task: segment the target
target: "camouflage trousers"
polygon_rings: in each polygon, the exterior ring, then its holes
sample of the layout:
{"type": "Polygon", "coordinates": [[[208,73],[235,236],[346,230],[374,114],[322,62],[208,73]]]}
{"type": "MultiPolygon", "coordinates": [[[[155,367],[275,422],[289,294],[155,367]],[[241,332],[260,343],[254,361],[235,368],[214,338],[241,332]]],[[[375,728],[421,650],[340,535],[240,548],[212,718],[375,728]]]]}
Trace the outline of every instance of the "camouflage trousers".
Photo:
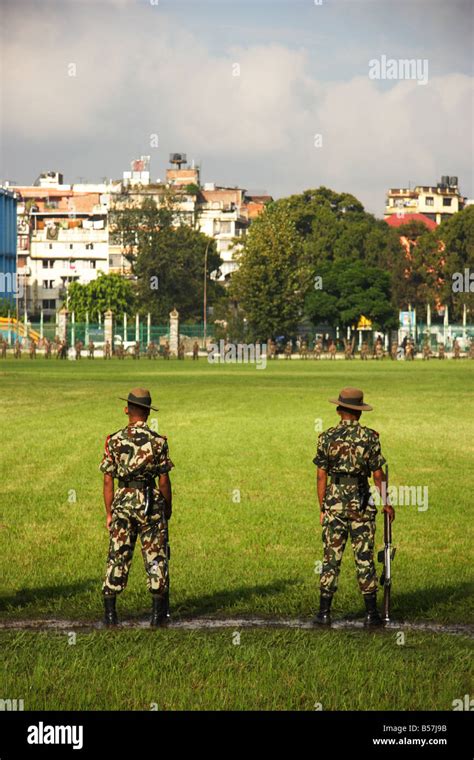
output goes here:
{"type": "Polygon", "coordinates": [[[147,578],[147,586],[151,593],[162,594],[168,590],[168,561],[165,517],[159,512],[148,517],[144,515],[143,506],[138,507],[122,507],[113,511],[113,517],[110,529],[110,541],[105,579],[102,588],[104,594],[117,594],[125,589],[132,560],[137,537],[140,537],[142,552],[147,578]]]}
{"type": "Polygon", "coordinates": [[[326,510],[323,523],[323,535],[324,557],[320,583],[321,592],[332,595],[337,589],[339,572],[344,551],[348,537],[350,537],[353,550],[359,587],[362,594],[369,594],[377,591],[377,576],[374,562],[375,516],[349,515],[326,510]]]}

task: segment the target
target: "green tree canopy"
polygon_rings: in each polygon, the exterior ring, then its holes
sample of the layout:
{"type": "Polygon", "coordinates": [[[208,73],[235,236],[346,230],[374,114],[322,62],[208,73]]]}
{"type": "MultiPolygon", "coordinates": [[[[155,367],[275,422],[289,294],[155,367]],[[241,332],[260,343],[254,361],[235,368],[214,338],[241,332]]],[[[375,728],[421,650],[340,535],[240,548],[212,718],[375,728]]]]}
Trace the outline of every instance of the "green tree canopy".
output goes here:
{"type": "Polygon", "coordinates": [[[308,285],[309,273],[304,269],[302,239],[296,228],[296,224],[283,204],[275,203],[269,205],[264,213],[254,221],[249,231],[244,248],[239,257],[240,268],[233,275],[230,286],[230,295],[239,302],[248,320],[249,326],[249,336],[257,340],[265,340],[281,331],[286,334],[294,332],[299,320],[304,302],[304,293],[308,285]]]}
{"type": "Polygon", "coordinates": [[[319,270],[322,281],[322,289],[314,289],[307,294],[305,305],[305,313],[315,323],[326,322],[334,326],[355,326],[362,315],[371,320],[375,329],[385,329],[397,327],[397,312],[390,300],[391,277],[388,272],[360,261],[347,262],[338,261],[322,265],[319,270]]]}
{"type": "MultiPolygon", "coordinates": [[[[371,306],[376,322],[389,320],[394,312],[391,302],[390,273],[396,264],[404,261],[404,251],[400,244],[398,234],[384,222],[365,212],[362,205],[354,196],[322,187],[276,201],[268,206],[266,210],[251,226],[240,260],[240,269],[232,276],[231,295],[238,301],[248,320],[252,333],[261,339],[278,333],[295,334],[303,317],[313,316],[335,324],[342,318],[342,309],[334,300],[335,293],[314,291],[315,278],[325,271],[325,282],[330,282],[330,268],[341,263],[345,266],[363,262],[364,267],[376,277],[371,306]],[[376,309],[381,293],[388,310],[386,314],[380,303],[376,309]]],[[[342,323],[351,323],[361,315],[351,316],[346,314],[342,323]]],[[[336,266],[338,282],[342,276],[336,266]]],[[[356,268],[353,273],[359,273],[360,268],[356,268]]]]}
{"type": "Polygon", "coordinates": [[[140,207],[123,209],[114,213],[115,230],[121,235],[125,253],[132,266],[135,282],[138,308],[141,313],[150,312],[156,320],[167,322],[171,309],[178,308],[181,320],[200,320],[203,315],[204,271],[205,259],[207,250],[207,264],[206,275],[208,304],[211,305],[222,292],[223,287],[209,276],[218,270],[222,262],[213,240],[189,226],[174,205],[172,198],[159,207],[153,199],[146,199],[140,207]]]}
{"type": "Polygon", "coordinates": [[[71,283],[68,288],[66,301],[69,311],[74,311],[77,320],[84,320],[87,312],[91,320],[96,320],[99,314],[103,314],[110,309],[116,316],[123,313],[132,314],[135,307],[135,299],[134,286],[132,282],[117,274],[106,274],[99,272],[97,279],[87,284],[71,283]]]}

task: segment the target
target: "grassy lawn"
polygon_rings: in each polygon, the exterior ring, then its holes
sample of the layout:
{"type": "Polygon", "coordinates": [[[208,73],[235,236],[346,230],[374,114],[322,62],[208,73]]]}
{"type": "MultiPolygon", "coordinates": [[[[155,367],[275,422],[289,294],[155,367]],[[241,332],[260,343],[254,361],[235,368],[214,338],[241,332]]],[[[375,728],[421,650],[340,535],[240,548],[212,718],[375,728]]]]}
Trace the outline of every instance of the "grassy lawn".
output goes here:
{"type": "Polygon", "coordinates": [[[249,630],[241,632],[240,644],[235,644],[235,632],[204,632],[150,631],[143,632],[127,631],[99,634],[78,634],[74,645],[67,634],[35,633],[0,634],[2,679],[2,693],[24,700],[24,710],[62,709],[71,710],[256,710],[394,710],[452,710],[452,701],[472,692],[472,679],[469,673],[472,657],[472,641],[447,635],[408,633],[404,645],[397,645],[395,633],[284,631],[249,630]]]}
{"type": "MultiPolygon", "coordinates": [[[[169,527],[172,550],[172,610],[174,617],[252,615],[310,617],[316,606],[319,587],[314,563],[323,557],[316,507],[313,459],[319,426],[336,424],[335,407],[326,401],[346,385],[360,386],[375,409],[361,420],[379,431],[393,485],[428,486],[429,509],[400,505],[394,527],[395,546],[393,612],[394,619],[473,622],[472,561],[473,409],[474,362],[275,362],[262,371],[251,366],[159,361],[65,362],[23,359],[0,362],[3,425],[0,524],[0,613],[3,618],[44,618],[96,619],[102,613],[100,589],[105,563],[107,540],[98,467],[106,435],[126,424],[121,397],[133,386],[149,387],[160,411],[156,414],[159,432],[167,434],[173,461],[174,515],[169,527]]],[[[438,709],[470,690],[465,685],[468,641],[460,638],[410,633],[404,647],[395,645],[393,634],[365,635],[359,632],[245,631],[246,646],[233,647],[230,632],[161,631],[154,639],[146,632],[121,632],[110,637],[108,633],[81,634],[75,647],[68,646],[64,636],[3,632],[2,653],[8,666],[1,682],[19,693],[28,688],[35,707],[87,707],[147,709],[157,677],[161,651],[169,655],[162,672],[174,674],[162,707],[187,708],[311,708],[315,700],[328,709],[380,707],[375,687],[386,646],[393,656],[393,689],[382,706],[393,709],[438,709]],[[125,667],[130,688],[109,682],[106,666],[94,664],[106,651],[125,667]],[[86,695],[66,675],[94,683],[94,693],[86,695]],[[149,662],[149,682],[135,683],[149,662]],[[372,657],[374,671],[367,686],[367,658],[372,657]],[[402,671],[410,681],[399,682],[402,671]],[[342,657],[331,656],[335,646],[342,657]]],[[[347,548],[334,608],[335,616],[357,616],[363,613],[350,548],[347,548]]],[[[149,607],[141,556],[137,550],[128,587],[118,604],[121,617],[142,617],[149,607]]],[[[379,516],[378,543],[383,535],[379,516]]]]}

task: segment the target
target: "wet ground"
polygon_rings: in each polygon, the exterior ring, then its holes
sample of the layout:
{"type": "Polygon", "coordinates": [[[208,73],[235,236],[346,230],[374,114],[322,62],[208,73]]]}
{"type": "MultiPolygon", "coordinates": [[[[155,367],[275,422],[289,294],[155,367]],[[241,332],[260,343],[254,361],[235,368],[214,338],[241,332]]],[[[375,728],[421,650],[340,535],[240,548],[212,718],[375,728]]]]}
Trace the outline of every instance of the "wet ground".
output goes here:
{"type": "MultiPolygon", "coordinates": [[[[314,627],[308,619],[225,618],[221,619],[211,618],[184,619],[170,620],[166,627],[172,630],[214,630],[231,628],[236,629],[247,628],[319,630],[319,627],[314,627]]],[[[0,630],[61,631],[81,631],[106,629],[102,621],[86,620],[31,619],[0,621],[0,630]]],[[[462,635],[474,638],[474,625],[453,623],[445,624],[427,621],[410,622],[393,620],[386,624],[383,629],[394,631],[410,630],[420,632],[431,632],[445,634],[462,635]]],[[[363,621],[354,620],[335,619],[330,628],[334,630],[352,630],[363,629],[363,621]]],[[[144,619],[124,620],[120,622],[119,629],[149,629],[149,618],[144,619]]]]}

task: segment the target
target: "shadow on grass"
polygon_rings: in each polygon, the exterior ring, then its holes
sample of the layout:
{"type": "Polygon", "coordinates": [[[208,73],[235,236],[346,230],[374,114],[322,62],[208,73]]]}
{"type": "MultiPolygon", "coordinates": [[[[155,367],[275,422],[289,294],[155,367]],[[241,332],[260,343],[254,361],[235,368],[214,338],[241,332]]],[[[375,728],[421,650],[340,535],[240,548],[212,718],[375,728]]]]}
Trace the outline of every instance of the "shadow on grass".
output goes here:
{"type": "MultiPolygon", "coordinates": [[[[392,591],[392,616],[399,618],[419,616],[433,611],[440,605],[455,606],[461,604],[464,600],[472,598],[474,590],[474,583],[465,582],[457,585],[430,587],[421,588],[415,591],[405,592],[394,585],[392,591]]],[[[362,598],[360,602],[361,606],[359,612],[351,613],[346,616],[348,620],[362,617],[364,613],[362,598]]],[[[383,587],[380,586],[378,596],[379,608],[383,602],[383,587]]]]}
{"type": "Polygon", "coordinates": [[[49,586],[37,588],[24,588],[17,590],[14,595],[0,598],[0,611],[5,611],[12,608],[20,608],[25,606],[43,601],[49,601],[57,599],[70,599],[83,592],[96,588],[100,594],[100,582],[96,579],[89,579],[73,584],[65,585],[49,586]]]}
{"type": "MultiPolygon", "coordinates": [[[[278,580],[266,585],[247,586],[225,590],[225,588],[209,595],[192,597],[181,602],[173,606],[173,611],[181,616],[198,616],[204,614],[212,614],[220,612],[223,609],[242,604],[246,604],[253,598],[282,594],[288,591],[289,587],[301,584],[297,579],[289,579],[287,580],[278,580]]],[[[252,614],[252,610],[249,610],[247,614],[252,614]]]]}

